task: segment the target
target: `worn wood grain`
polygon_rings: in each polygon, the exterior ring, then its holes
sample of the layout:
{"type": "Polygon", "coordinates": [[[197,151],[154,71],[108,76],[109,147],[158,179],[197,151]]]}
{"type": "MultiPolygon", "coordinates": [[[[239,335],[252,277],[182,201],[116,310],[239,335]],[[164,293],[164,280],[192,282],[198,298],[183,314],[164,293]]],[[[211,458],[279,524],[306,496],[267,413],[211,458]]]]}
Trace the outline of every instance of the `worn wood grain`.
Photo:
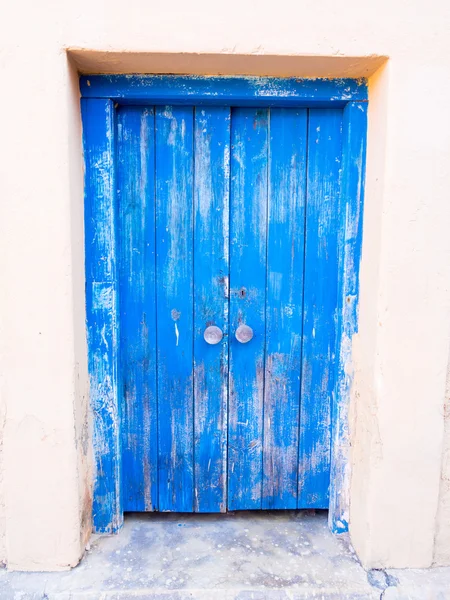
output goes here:
{"type": "Polygon", "coordinates": [[[122,469],[123,511],[148,511],[158,509],[158,486],[157,475],[158,459],[157,424],[156,361],[155,205],[154,196],[155,146],[154,110],[150,108],[124,107],[118,111],[117,158],[117,195],[118,217],[118,260],[120,311],[120,375],[122,454],[122,469]]]}
{"type": "Polygon", "coordinates": [[[116,266],[115,207],[115,116],[113,103],[109,100],[83,99],[81,103],[83,126],[85,177],[85,218],[86,306],[89,375],[90,379],[90,400],[94,417],[93,440],[94,455],[93,526],[95,531],[101,533],[113,533],[118,531],[123,523],[123,513],[121,491],[121,458],[118,392],[118,336],[116,266]]]}
{"type": "Polygon", "coordinates": [[[230,243],[230,360],[228,478],[228,506],[229,510],[261,508],[262,492],[263,401],[264,389],[265,305],[267,230],[268,129],[268,113],[267,109],[235,108],[232,112],[231,140],[230,243]],[[240,324],[247,324],[253,329],[254,338],[246,344],[239,343],[233,335],[240,324]]]}
{"type": "Polygon", "coordinates": [[[298,508],[328,508],[329,497],[331,437],[331,398],[334,386],[336,351],[336,333],[338,246],[340,176],[342,149],[342,111],[338,109],[311,109],[309,113],[308,146],[305,264],[301,400],[298,485],[299,489],[298,508]]]}
{"type": "Polygon", "coordinates": [[[264,401],[263,487],[262,508],[273,509],[291,509],[297,507],[298,446],[303,305],[304,233],[305,215],[307,120],[307,111],[303,109],[283,109],[271,108],[270,113],[270,145],[269,168],[267,270],[266,315],[266,355],[264,401]]]}
{"type": "Polygon", "coordinates": [[[229,194],[230,152],[230,109],[221,107],[199,108],[195,108],[194,242],[194,327],[195,331],[194,352],[195,434],[195,510],[199,512],[224,512],[226,508],[228,370],[228,315],[229,251],[229,194]],[[223,339],[216,345],[210,345],[205,342],[203,335],[206,328],[211,325],[219,326],[223,333],[223,339]]]}
{"type": "Polygon", "coordinates": [[[364,178],[367,124],[367,103],[349,103],[344,110],[343,121],[343,145],[340,210],[340,221],[338,231],[338,250],[339,254],[338,273],[338,298],[336,346],[337,352],[335,385],[333,397],[332,438],[332,452],[330,486],[329,521],[332,532],[339,533],[347,531],[349,520],[350,452],[349,423],[348,415],[350,400],[350,391],[353,379],[352,354],[352,338],[358,328],[359,277],[364,196],[364,178]]]}
{"type": "Polygon", "coordinates": [[[330,106],[344,106],[348,101],[367,100],[367,81],[363,79],[311,79],[260,77],[251,76],[243,77],[211,77],[172,75],[89,75],[80,77],[80,89],[83,97],[107,97],[124,103],[165,104],[190,104],[195,105],[214,104],[218,106],[254,106],[265,107],[272,106],[283,107],[330,106]]]}
{"type": "Polygon", "coordinates": [[[193,376],[193,172],[193,107],[156,107],[156,240],[157,262],[157,359],[159,467],[159,509],[165,511],[192,512],[194,503],[193,376]]]}

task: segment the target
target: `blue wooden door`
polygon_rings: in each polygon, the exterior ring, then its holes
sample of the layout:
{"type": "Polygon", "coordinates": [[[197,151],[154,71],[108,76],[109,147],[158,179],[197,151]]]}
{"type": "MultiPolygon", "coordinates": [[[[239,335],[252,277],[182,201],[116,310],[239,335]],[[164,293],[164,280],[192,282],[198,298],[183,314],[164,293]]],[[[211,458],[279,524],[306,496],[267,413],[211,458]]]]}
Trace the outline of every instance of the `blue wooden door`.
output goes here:
{"type": "Polygon", "coordinates": [[[122,106],[117,113],[117,193],[119,264],[121,420],[123,471],[123,503],[125,511],[223,512],[227,510],[312,508],[327,508],[330,471],[331,395],[334,383],[338,261],[337,246],[342,119],[341,109],[264,108],[169,106],[144,107],[122,106]]]}

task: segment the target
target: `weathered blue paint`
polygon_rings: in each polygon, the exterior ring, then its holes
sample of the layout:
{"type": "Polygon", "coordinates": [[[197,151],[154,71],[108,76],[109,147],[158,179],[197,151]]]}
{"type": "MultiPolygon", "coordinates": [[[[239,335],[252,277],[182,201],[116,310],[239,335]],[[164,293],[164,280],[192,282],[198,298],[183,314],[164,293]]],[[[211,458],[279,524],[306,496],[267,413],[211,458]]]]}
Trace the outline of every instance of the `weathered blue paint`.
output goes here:
{"type": "Polygon", "coordinates": [[[94,416],[93,442],[95,459],[93,510],[94,531],[101,533],[113,533],[119,530],[123,522],[123,511],[121,495],[121,460],[118,382],[118,335],[115,228],[115,116],[113,103],[109,100],[81,99],[84,139],[85,181],[85,221],[86,305],[91,405],[94,416]]]}
{"type": "Polygon", "coordinates": [[[338,109],[311,109],[309,113],[306,227],[304,297],[304,314],[302,366],[298,497],[298,508],[328,508],[329,499],[330,461],[331,443],[331,398],[334,386],[335,362],[335,324],[337,309],[338,247],[340,176],[342,149],[342,111],[338,109]]]}
{"type": "Polygon", "coordinates": [[[227,414],[228,398],[229,244],[229,187],[230,165],[230,109],[225,107],[204,107],[195,109],[195,125],[194,222],[194,370],[195,512],[225,512],[227,507],[226,489],[227,473],[227,414]],[[203,337],[205,329],[211,325],[220,327],[224,336],[220,344],[208,346],[203,337]]]}
{"type": "Polygon", "coordinates": [[[228,506],[229,510],[260,509],[262,504],[262,454],[265,348],[265,304],[267,236],[268,148],[268,109],[239,108],[232,111],[231,136],[230,237],[230,359],[229,385],[228,482],[228,506]],[[246,344],[239,343],[234,335],[240,323],[253,328],[254,338],[246,344]]]}
{"type": "Polygon", "coordinates": [[[153,108],[123,107],[118,111],[117,142],[118,270],[120,307],[119,314],[121,328],[120,343],[120,376],[122,455],[122,487],[124,511],[149,511],[158,508],[157,479],[157,424],[156,359],[155,219],[154,176],[155,172],[154,113],[153,108]]]}
{"type": "Polygon", "coordinates": [[[121,526],[123,510],[222,511],[228,509],[312,507],[330,507],[330,525],[334,531],[346,530],[348,518],[348,432],[347,413],[351,379],[350,342],[356,328],[367,90],[365,82],[223,78],[98,76],[82,80],[82,99],[86,172],[86,282],[89,353],[96,464],[94,523],[97,531],[114,532],[121,526]],[[202,337],[205,328],[212,324],[220,326],[225,336],[217,346],[208,346],[202,337]],[[242,345],[233,337],[239,322],[254,328],[254,339],[242,345]],[[123,103],[154,106],[113,106],[112,98],[123,103]]]}
{"type": "Polygon", "coordinates": [[[367,84],[365,80],[345,79],[334,80],[322,79],[290,79],[255,77],[216,77],[137,75],[91,75],[81,77],[80,82],[82,97],[110,98],[121,103],[134,104],[138,103],[151,104],[184,104],[199,105],[206,104],[244,106],[323,106],[332,104],[343,107],[349,101],[367,101],[367,84]]]}
{"type": "Polygon", "coordinates": [[[266,354],[264,400],[264,416],[263,479],[262,508],[273,509],[291,509],[297,507],[298,444],[303,305],[304,220],[305,216],[306,182],[307,109],[270,109],[270,140],[269,163],[267,276],[266,305],[266,354]]]}
{"type": "Polygon", "coordinates": [[[337,534],[348,530],[349,490],[349,478],[350,474],[349,451],[348,406],[353,375],[351,351],[352,337],[357,332],[358,326],[359,273],[362,231],[362,214],[364,195],[364,174],[366,153],[367,103],[350,103],[344,108],[343,123],[343,146],[341,180],[340,223],[338,229],[338,250],[339,254],[338,277],[337,337],[336,345],[337,353],[335,383],[332,410],[332,445],[329,516],[331,530],[337,534]]]}
{"type": "Polygon", "coordinates": [[[194,168],[193,145],[193,107],[156,107],[156,240],[157,262],[157,372],[158,406],[159,480],[159,509],[163,511],[192,512],[194,504],[193,388],[193,219],[193,174],[194,168]]]}

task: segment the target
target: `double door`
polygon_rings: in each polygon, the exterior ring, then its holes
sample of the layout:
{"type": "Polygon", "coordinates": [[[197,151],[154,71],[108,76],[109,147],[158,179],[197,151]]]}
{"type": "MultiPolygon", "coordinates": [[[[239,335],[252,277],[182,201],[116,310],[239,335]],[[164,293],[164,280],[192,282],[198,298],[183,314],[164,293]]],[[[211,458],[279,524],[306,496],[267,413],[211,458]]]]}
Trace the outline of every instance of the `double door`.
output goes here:
{"type": "Polygon", "coordinates": [[[334,385],[338,258],[337,247],[342,130],[342,109],[316,109],[190,106],[122,106],[117,115],[117,233],[119,256],[121,435],[124,511],[223,512],[229,510],[327,508],[330,473],[331,397],[334,385]]]}

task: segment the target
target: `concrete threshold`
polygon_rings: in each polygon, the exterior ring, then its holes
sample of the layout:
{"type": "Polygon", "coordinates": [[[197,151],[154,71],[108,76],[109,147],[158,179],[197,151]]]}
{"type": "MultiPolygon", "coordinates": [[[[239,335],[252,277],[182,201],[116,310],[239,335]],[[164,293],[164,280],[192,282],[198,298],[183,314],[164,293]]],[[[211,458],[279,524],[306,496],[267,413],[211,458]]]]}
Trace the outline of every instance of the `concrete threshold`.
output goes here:
{"type": "Polygon", "coordinates": [[[359,563],[346,535],[333,536],[328,529],[326,512],[284,511],[230,513],[225,515],[161,514],[131,514],[126,517],[123,531],[117,536],[95,536],[80,565],[71,571],[50,573],[27,573],[0,571],[0,600],[7,600],[95,600],[129,600],[133,599],[170,600],[297,600],[306,598],[354,600],[370,599],[397,600],[401,598],[418,600],[450,598],[450,569],[436,569],[429,571],[365,571],[359,563]]]}

